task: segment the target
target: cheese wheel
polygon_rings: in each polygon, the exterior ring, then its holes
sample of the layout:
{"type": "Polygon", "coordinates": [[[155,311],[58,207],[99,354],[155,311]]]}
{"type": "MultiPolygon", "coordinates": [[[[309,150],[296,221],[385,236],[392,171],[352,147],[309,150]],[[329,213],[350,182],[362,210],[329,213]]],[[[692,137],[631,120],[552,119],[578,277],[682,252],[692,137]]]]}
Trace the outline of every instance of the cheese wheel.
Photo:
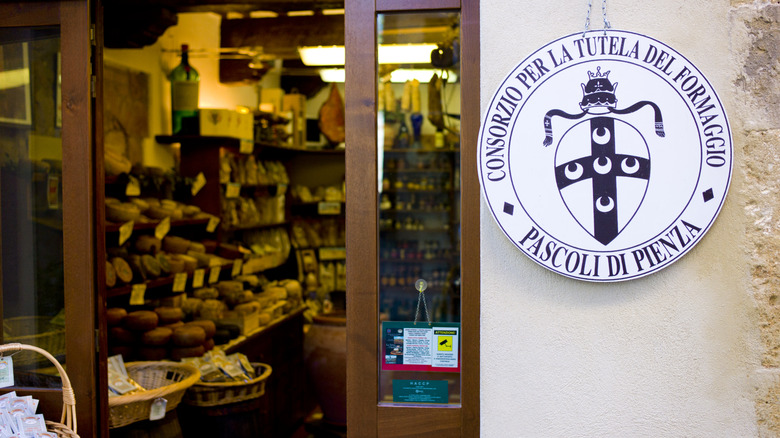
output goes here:
{"type": "Polygon", "coordinates": [[[196,215],[202,211],[199,207],[192,205],[187,205],[182,208],[182,213],[183,211],[184,216],[191,217],[196,215]]]}
{"type": "Polygon", "coordinates": [[[130,283],[133,278],[133,273],[131,268],[129,264],[123,258],[119,257],[115,257],[111,259],[111,263],[114,267],[118,279],[125,283],[130,283]]]}
{"type": "Polygon", "coordinates": [[[129,203],[113,203],[105,205],[106,211],[106,219],[112,222],[123,223],[135,220],[140,216],[141,210],[135,204],[129,203]]]}
{"type": "Polygon", "coordinates": [[[191,273],[195,271],[198,268],[199,264],[197,259],[188,255],[182,254],[178,254],[178,258],[184,262],[185,271],[191,273]]]}
{"type": "Polygon", "coordinates": [[[197,326],[203,328],[207,340],[212,339],[215,334],[216,330],[216,325],[213,321],[209,320],[195,320],[187,323],[184,325],[193,326],[197,326]]]}
{"type": "Polygon", "coordinates": [[[117,281],[116,271],[113,265],[108,261],[106,261],[105,266],[106,287],[111,288],[115,286],[117,281]]]}
{"type": "Polygon", "coordinates": [[[170,353],[171,359],[176,360],[180,360],[184,358],[191,357],[200,357],[205,354],[205,350],[204,345],[198,345],[191,347],[180,347],[172,348],[170,353]]]}
{"type": "Polygon", "coordinates": [[[202,300],[211,299],[215,299],[219,297],[219,291],[215,288],[199,288],[193,292],[194,297],[202,300]]]}
{"type": "Polygon", "coordinates": [[[260,326],[264,326],[270,323],[272,319],[271,313],[263,312],[258,315],[258,322],[260,326]]]}
{"type": "Polygon", "coordinates": [[[156,256],[157,261],[160,266],[161,272],[162,274],[166,274],[166,275],[171,273],[171,265],[170,267],[169,259],[167,255],[163,253],[157,253],[156,256]]]}
{"type": "Polygon", "coordinates": [[[162,272],[160,265],[156,258],[154,256],[147,254],[141,255],[141,261],[142,267],[146,275],[151,278],[156,278],[160,276],[162,272]]]}
{"type": "Polygon", "coordinates": [[[108,333],[109,343],[113,345],[134,345],[138,342],[138,337],[137,333],[129,330],[122,327],[117,326],[110,328],[108,333]]]}
{"type": "Polygon", "coordinates": [[[167,348],[163,347],[139,347],[137,350],[138,354],[142,360],[151,361],[160,361],[165,359],[169,356],[169,352],[167,348]]]}
{"type": "Polygon", "coordinates": [[[191,252],[201,253],[201,254],[206,252],[206,248],[204,244],[199,242],[192,241],[188,249],[188,252],[193,251],[191,252]]]}
{"type": "Polygon", "coordinates": [[[185,265],[184,261],[176,257],[170,256],[168,258],[169,265],[169,269],[171,274],[175,274],[180,273],[185,271],[185,265]]]}
{"type": "Polygon", "coordinates": [[[182,304],[182,310],[184,311],[185,315],[191,317],[196,317],[199,313],[201,305],[202,307],[203,300],[199,298],[193,297],[188,297],[182,304]]]}
{"type": "Polygon", "coordinates": [[[181,254],[186,253],[190,245],[190,240],[181,237],[175,236],[165,236],[162,243],[163,245],[163,249],[167,252],[177,254],[181,254]]]}
{"type": "Polygon", "coordinates": [[[172,336],[171,340],[174,345],[178,347],[188,347],[201,346],[206,339],[206,334],[204,328],[197,326],[189,326],[185,324],[185,326],[175,329],[172,336]]]}
{"type": "Polygon", "coordinates": [[[163,326],[172,330],[183,326],[186,324],[182,321],[178,321],[173,323],[165,325],[163,326]]]}
{"type": "Polygon", "coordinates": [[[150,235],[141,235],[136,238],[135,243],[135,248],[138,252],[148,254],[155,254],[159,251],[162,246],[162,241],[154,236],[150,235]]]}
{"type": "Polygon", "coordinates": [[[123,320],[123,326],[129,330],[145,332],[153,329],[157,327],[159,320],[157,313],[146,310],[137,310],[129,313],[123,320]]]}
{"type": "Polygon", "coordinates": [[[214,339],[207,339],[204,343],[203,345],[205,350],[207,351],[211,351],[214,347],[215,346],[215,342],[214,339]]]}
{"type": "Polygon", "coordinates": [[[143,333],[141,339],[142,344],[146,346],[163,346],[169,343],[173,333],[172,329],[164,327],[158,327],[143,333]]]}
{"type": "Polygon", "coordinates": [[[252,301],[246,303],[240,304],[235,306],[233,310],[237,312],[240,315],[246,315],[253,314],[260,311],[260,304],[256,301],[252,301]]]}
{"type": "Polygon", "coordinates": [[[147,216],[152,219],[156,219],[161,220],[167,217],[170,217],[174,215],[174,210],[170,209],[160,206],[151,206],[143,213],[147,216]]]}
{"type": "Polygon", "coordinates": [[[164,325],[171,324],[180,321],[184,318],[184,312],[181,308],[177,307],[159,307],[154,310],[159,318],[159,324],[164,325]]]}
{"type": "Polygon", "coordinates": [[[110,327],[120,326],[124,317],[128,314],[125,308],[118,307],[113,308],[108,308],[106,312],[106,317],[107,325],[110,327]]]}
{"type": "Polygon", "coordinates": [[[239,293],[243,292],[243,283],[240,281],[228,280],[230,281],[221,281],[215,284],[215,286],[218,290],[221,296],[226,295],[239,293]]]}

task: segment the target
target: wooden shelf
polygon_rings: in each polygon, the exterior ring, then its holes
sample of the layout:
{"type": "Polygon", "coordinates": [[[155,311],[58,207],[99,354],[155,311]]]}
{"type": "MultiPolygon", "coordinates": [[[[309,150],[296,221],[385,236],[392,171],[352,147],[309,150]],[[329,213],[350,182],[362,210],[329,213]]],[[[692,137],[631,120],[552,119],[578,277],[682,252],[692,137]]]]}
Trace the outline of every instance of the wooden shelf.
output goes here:
{"type": "Polygon", "coordinates": [[[289,221],[282,221],[282,222],[263,224],[252,224],[230,227],[223,229],[227,232],[233,232],[251,230],[257,230],[266,229],[270,228],[283,227],[289,224],[289,221]]]}
{"type": "MultiPolygon", "coordinates": [[[[177,143],[191,145],[233,147],[238,148],[242,140],[234,137],[211,136],[189,135],[159,135],[154,138],[158,143],[165,144],[172,144],[177,143]]],[[[267,142],[253,142],[255,148],[259,148],[287,153],[305,153],[335,155],[344,154],[344,149],[339,148],[333,149],[318,149],[289,147],[267,142]]]]}
{"type": "Polygon", "coordinates": [[[435,210],[413,209],[405,210],[389,209],[384,210],[380,210],[380,213],[395,214],[405,214],[403,213],[410,214],[448,214],[452,212],[451,210],[435,210]]]}
{"type": "MultiPolygon", "coordinates": [[[[200,225],[204,225],[208,223],[210,219],[208,218],[199,218],[197,219],[189,219],[171,220],[171,228],[200,225]]],[[[160,221],[150,221],[146,222],[135,222],[133,226],[133,230],[139,230],[154,229],[159,225],[160,221]]],[[[109,222],[105,222],[105,231],[113,233],[119,232],[119,228],[124,224],[109,222]]]]}

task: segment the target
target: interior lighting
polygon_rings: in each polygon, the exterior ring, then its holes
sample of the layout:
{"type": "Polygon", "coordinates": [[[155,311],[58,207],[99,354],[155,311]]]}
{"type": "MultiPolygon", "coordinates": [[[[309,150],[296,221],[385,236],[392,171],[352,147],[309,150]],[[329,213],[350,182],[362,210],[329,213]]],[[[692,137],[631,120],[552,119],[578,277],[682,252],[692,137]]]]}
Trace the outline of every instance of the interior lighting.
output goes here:
{"type": "MultiPolygon", "coordinates": [[[[379,64],[429,64],[431,60],[431,52],[438,47],[434,44],[389,44],[385,45],[380,45],[378,49],[378,60],[379,64]]],[[[315,47],[299,47],[298,51],[303,63],[308,66],[335,66],[344,65],[345,55],[345,50],[344,46],[319,46],[315,47]]]]}
{"type": "MultiPolygon", "coordinates": [[[[396,69],[390,75],[390,83],[404,83],[408,80],[412,80],[416,79],[421,83],[425,84],[429,83],[434,73],[438,73],[441,77],[441,71],[432,69],[396,69]]],[[[341,68],[323,68],[318,71],[323,82],[332,83],[341,83],[345,82],[345,69],[341,68]]],[[[457,77],[451,72],[447,79],[448,84],[457,82],[457,77]]]]}

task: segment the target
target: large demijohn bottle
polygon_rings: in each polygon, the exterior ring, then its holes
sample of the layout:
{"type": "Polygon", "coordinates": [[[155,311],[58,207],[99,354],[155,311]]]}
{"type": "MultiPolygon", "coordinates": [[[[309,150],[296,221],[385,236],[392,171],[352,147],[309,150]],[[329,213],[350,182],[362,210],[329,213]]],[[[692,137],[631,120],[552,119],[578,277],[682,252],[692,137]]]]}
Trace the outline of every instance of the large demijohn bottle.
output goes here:
{"type": "Polygon", "coordinates": [[[189,63],[188,44],[182,44],[181,49],[181,63],[173,69],[169,76],[171,83],[172,129],[172,134],[177,135],[189,134],[194,135],[199,133],[198,105],[199,99],[199,73],[189,63]]]}

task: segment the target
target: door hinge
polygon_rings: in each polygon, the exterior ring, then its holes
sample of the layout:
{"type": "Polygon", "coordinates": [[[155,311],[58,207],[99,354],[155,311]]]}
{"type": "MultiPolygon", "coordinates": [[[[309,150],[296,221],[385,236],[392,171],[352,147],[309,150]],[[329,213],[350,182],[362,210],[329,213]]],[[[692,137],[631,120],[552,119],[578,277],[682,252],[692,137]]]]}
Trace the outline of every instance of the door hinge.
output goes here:
{"type": "Polygon", "coordinates": [[[90,41],[93,46],[96,45],[96,28],[94,24],[90,25],[89,34],[90,41]]]}

